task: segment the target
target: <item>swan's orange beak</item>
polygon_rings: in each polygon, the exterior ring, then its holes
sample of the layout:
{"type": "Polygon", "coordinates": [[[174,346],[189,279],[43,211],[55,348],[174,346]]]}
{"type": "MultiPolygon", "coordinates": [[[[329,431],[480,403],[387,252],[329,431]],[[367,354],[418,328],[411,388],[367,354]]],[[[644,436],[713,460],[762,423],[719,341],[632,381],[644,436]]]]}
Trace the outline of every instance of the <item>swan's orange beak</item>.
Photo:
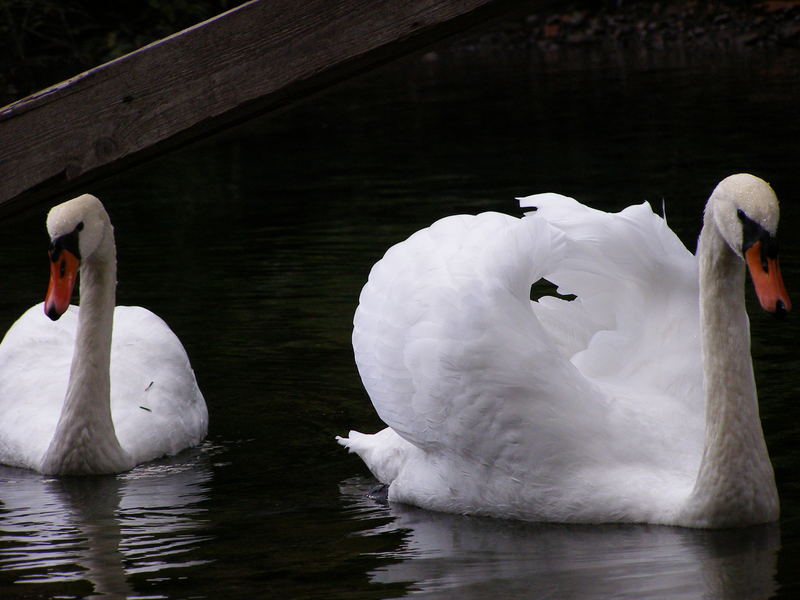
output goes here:
{"type": "Polygon", "coordinates": [[[50,251],[51,266],[49,283],[44,305],[45,312],[50,319],[56,320],[68,309],[77,277],[80,260],[71,252],[62,248],[56,252],[50,251]]]}
{"type": "Polygon", "coordinates": [[[784,285],[777,257],[763,257],[761,249],[761,242],[757,241],[745,253],[747,265],[761,306],[766,311],[779,314],[791,311],[791,303],[784,285]]]}

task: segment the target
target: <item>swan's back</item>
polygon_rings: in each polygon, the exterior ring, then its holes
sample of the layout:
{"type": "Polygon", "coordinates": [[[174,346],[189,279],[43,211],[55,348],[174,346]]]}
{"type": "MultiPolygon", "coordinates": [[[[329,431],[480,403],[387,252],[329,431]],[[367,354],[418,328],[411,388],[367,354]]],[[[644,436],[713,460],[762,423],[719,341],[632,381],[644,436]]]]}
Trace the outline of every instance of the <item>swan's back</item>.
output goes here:
{"type": "MultiPolygon", "coordinates": [[[[204,399],[198,387],[186,353],[177,337],[157,315],[141,307],[119,306],[115,308],[111,355],[111,409],[115,430],[121,446],[138,464],[200,443],[206,434],[208,415],[204,399]]],[[[56,322],[45,317],[43,304],[30,307],[11,327],[0,345],[0,373],[14,374],[0,379],[0,433],[0,462],[37,470],[54,434],[66,393],[80,307],[73,306],[56,322]]]]}
{"type": "MultiPolygon", "coordinates": [[[[344,443],[361,455],[378,476],[391,485],[390,497],[437,509],[549,520],[616,520],[644,505],[666,512],[689,492],[702,452],[703,406],[698,329],[698,293],[695,259],[646,203],[613,215],[593,210],[561,196],[546,194],[523,199],[522,204],[539,209],[520,219],[494,213],[445,218],[390,249],[374,267],[363,290],[354,321],[353,345],[360,375],[381,419],[392,429],[371,437],[354,433],[344,443]],[[542,277],[558,285],[560,294],[576,294],[576,300],[547,297],[531,302],[531,285],[542,277]]],[[[658,520],[649,515],[636,515],[635,520],[658,520]]]]}
{"type": "Polygon", "coordinates": [[[174,454],[185,448],[198,445],[206,436],[208,417],[207,408],[185,350],[179,339],[162,319],[147,309],[135,306],[116,306],[114,315],[115,323],[112,340],[111,361],[111,404],[116,433],[122,447],[139,463],[161,456],[174,454]]]}

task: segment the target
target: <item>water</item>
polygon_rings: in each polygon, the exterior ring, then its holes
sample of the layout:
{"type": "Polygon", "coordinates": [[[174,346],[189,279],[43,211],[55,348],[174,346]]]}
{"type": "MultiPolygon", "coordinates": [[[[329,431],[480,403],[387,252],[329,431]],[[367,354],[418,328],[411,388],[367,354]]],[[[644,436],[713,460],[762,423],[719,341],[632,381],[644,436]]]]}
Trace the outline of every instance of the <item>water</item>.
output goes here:
{"type": "MultiPolygon", "coordinates": [[[[526,524],[435,514],[403,506],[381,506],[365,497],[373,482],[358,459],[345,454],[332,438],[352,428],[373,432],[381,426],[358,380],[349,343],[352,314],[369,268],[391,244],[446,214],[495,210],[515,213],[513,197],[553,189],[610,211],[644,199],[666,207],[669,222],[692,249],[705,199],[718,179],[744,169],[769,179],[782,199],[782,264],[788,288],[800,299],[798,146],[800,70],[796,52],[763,51],[700,57],[676,51],[540,55],[523,50],[475,52],[443,43],[434,55],[403,60],[260,120],[103,181],[90,190],[105,200],[116,229],[119,259],[119,303],[146,305],[165,319],[185,343],[210,408],[210,433],[204,447],[112,477],[62,480],[0,467],[0,594],[1,598],[255,598],[531,597],[536,598],[791,598],[800,587],[800,463],[798,453],[798,319],[779,324],[751,305],[754,356],[766,435],[775,467],[783,506],[780,524],[733,531],[711,532],[633,525],[599,527],[526,524]]],[[[47,275],[44,206],[0,224],[3,240],[0,327],[4,328],[44,294],[47,275]]]]}

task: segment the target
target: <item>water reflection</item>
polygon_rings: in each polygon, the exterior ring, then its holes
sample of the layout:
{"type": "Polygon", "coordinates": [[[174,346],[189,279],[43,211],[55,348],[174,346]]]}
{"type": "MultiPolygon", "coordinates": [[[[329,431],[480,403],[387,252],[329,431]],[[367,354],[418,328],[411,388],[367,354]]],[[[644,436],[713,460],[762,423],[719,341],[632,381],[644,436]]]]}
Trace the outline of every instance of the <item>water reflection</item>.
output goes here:
{"type": "Polygon", "coordinates": [[[183,453],[179,456],[150,463],[118,476],[54,478],[23,470],[5,467],[0,468],[0,488],[2,492],[2,509],[0,513],[0,565],[3,583],[37,584],[36,594],[58,589],[59,598],[91,594],[125,597],[133,593],[130,576],[141,573],[164,579],[164,570],[191,567],[204,563],[192,553],[205,538],[202,534],[204,508],[211,471],[206,459],[215,450],[209,443],[202,448],[183,453]]]}
{"type": "Polygon", "coordinates": [[[647,525],[619,525],[585,526],[523,523],[436,513],[394,503],[383,508],[365,496],[374,482],[359,477],[343,482],[340,491],[349,510],[372,520],[380,512],[391,519],[385,524],[362,533],[367,537],[394,531],[406,531],[401,548],[383,555],[392,561],[370,573],[374,583],[407,583],[417,598],[434,597],[444,593],[464,599],[481,599],[503,597],[568,598],[680,598],[755,599],[772,597],[776,590],[774,576],[780,539],[778,524],[742,529],[711,531],[647,525]]]}

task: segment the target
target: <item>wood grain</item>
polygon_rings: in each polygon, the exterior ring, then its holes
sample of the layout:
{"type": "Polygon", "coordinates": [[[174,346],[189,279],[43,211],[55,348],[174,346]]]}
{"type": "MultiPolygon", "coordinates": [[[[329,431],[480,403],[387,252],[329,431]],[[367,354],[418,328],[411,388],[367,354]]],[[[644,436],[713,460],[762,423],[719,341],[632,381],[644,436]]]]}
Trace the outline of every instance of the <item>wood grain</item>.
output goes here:
{"type": "Polygon", "coordinates": [[[96,178],[170,148],[263,113],[359,72],[408,52],[518,5],[512,0],[256,0],[0,109],[0,212],[7,213],[29,204],[73,191],[96,178]]]}

